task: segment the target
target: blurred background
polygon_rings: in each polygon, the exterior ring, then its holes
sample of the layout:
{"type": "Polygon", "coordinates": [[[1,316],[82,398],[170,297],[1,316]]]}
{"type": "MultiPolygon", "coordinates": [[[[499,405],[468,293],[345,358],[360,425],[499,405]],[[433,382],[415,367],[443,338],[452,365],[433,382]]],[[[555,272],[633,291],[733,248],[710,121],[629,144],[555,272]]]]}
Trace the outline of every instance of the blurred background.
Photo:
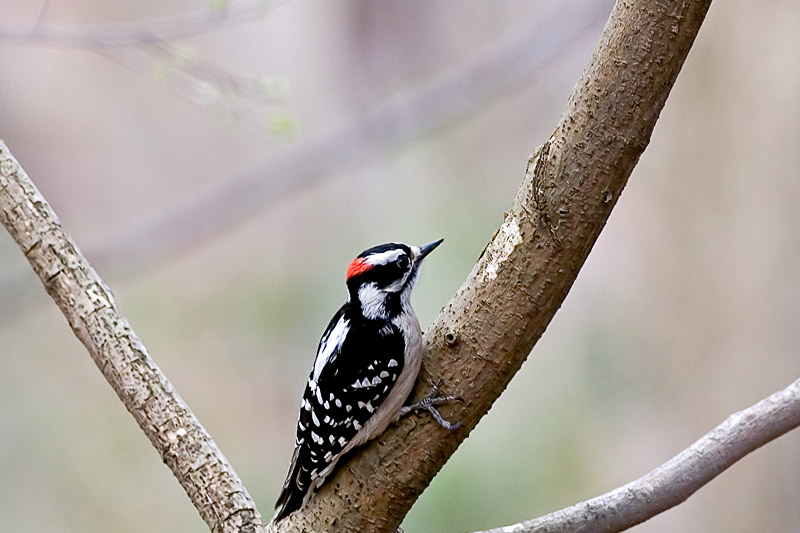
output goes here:
{"type": "MultiPolygon", "coordinates": [[[[392,240],[419,244],[444,237],[415,292],[415,306],[425,327],[461,284],[512,201],[531,150],[549,137],[612,9],[609,0],[378,2],[303,0],[231,3],[182,0],[131,2],[0,2],[0,134],[60,216],[62,222],[108,283],[150,352],[226,453],[266,516],[270,515],[290,459],[298,405],[320,333],[346,296],[343,280],[347,263],[365,247],[392,240]]],[[[402,525],[408,533],[466,532],[518,522],[592,497],[648,473],[734,412],[785,386],[800,375],[800,239],[796,238],[800,219],[800,7],[791,0],[714,3],[639,165],[564,305],[508,390],[424,493],[402,525]]],[[[0,235],[0,531],[207,532],[193,507],[80,345],[7,234],[0,235]]],[[[793,432],[744,459],[685,503],[635,529],[644,533],[684,531],[800,531],[800,433],[793,432]]]]}

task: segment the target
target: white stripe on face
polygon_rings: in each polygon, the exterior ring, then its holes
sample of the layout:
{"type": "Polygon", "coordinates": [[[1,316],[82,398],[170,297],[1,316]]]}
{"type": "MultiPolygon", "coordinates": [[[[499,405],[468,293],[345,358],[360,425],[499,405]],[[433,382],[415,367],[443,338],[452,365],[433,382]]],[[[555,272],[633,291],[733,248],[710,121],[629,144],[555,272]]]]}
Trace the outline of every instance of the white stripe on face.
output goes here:
{"type": "Polygon", "coordinates": [[[390,263],[396,260],[405,253],[403,249],[395,249],[384,252],[372,254],[364,258],[368,263],[374,266],[385,265],[390,263]]]}

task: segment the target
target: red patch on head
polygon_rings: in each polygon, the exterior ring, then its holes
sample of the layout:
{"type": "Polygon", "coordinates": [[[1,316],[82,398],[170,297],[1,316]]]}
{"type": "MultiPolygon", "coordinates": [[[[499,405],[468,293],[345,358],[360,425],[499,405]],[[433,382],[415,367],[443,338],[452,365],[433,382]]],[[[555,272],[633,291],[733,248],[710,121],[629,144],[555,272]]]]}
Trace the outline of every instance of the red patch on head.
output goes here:
{"type": "Polygon", "coordinates": [[[373,265],[369,263],[363,258],[357,258],[350,264],[347,270],[346,277],[347,280],[364,272],[372,268],[373,265]]]}

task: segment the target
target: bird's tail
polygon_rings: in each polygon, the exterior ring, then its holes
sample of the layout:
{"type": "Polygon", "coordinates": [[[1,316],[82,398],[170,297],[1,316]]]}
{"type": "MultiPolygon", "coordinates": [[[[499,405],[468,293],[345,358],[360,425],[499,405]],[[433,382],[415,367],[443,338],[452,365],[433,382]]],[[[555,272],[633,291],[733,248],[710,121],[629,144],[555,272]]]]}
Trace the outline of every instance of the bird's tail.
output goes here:
{"type": "Polygon", "coordinates": [[[294,452],[289,470],[280,495],[276,503],[276,511],[271,522],[277,522],[303,506],[306,495],[310,489],[311,480],[310,474],[300,467],[300,462],[298,458],[301,447],[297,446],[294,452]]]}

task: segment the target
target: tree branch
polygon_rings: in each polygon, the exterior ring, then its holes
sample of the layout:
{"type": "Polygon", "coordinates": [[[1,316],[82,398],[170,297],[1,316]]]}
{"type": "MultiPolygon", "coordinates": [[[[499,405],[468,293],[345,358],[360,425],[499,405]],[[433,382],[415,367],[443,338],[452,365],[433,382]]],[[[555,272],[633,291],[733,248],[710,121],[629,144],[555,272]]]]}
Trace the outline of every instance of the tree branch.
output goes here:
{"type": "Polygon", "coordinates": [[[643,477],[598,497],[529,521],[480,533],[607,533],[625,530],[683,502],[694,493],[744,456],[800,425],[800,379],[786,388],[773,394],[756,404],[733,415],[679,454],[643,477]]]}
{"type": "Polygon", "coordinates": [[[0,220],[20,247],[50,295],[64,314],[75,334],[87,348],[96,364],[179,481],[211,530],[217,532],[255,532],[261,529],[261,517],[243,484],[216,444],[187,406],[155,363],[115,303],[112,293],[64,231],[55,213],[2,141],[0,141],[0,220]]]}
{"type": "MultiPolygon", "coordinates": [[[[442,378],[447,392],[462,397],[465,402],[442,408],[445,418],[462,422],[462,430],[447,432],[425,417],[408,417],[367,448],[357,453],[305,508],[274,526],[275,531],[340,531],[351,532],[394,531],[421,492],[506,387],[562,303],[615,204],[635,164],[648,143],[656,121],[710,5],[710,0],[663,2],[655,0],[619,1],[616,5],[589,64],[568,102],[566,111],[551,138],[531,156],[523,183],[506,219],[465,282],[425,334],[428,352],[424,365],[428,375],[442,378]]],[[[419,398],[430,386],[423,383],[415,394],[419,398]]]]}

